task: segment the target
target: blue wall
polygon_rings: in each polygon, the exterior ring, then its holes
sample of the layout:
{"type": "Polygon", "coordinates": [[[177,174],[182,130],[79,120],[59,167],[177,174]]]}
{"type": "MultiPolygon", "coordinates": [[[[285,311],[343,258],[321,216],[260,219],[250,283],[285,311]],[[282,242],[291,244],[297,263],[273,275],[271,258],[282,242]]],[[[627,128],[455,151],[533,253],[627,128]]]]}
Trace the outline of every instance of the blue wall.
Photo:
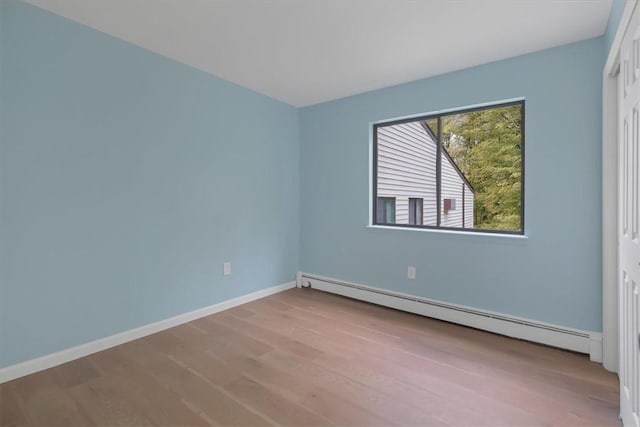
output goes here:
{"type": "Polygon", "coordinates": [[[613,0],[607,25],[606,30],[604,35],[605,53],[605,61],[610,49],[616,34],[623,13],[625,8],[626,0],[613,0]]]}
{"type": "Polygon", "coordinates": [[[11,0],[0,2],[2,63],[0,71],[2,126],[2,241],[4,249],[2,261],[0,366],[6,366],[294,279],[299,255],[298,114],[296,109],[28,5],[11,0]],[[234,274],[222,277],[222,263],[231,260],[234,274]]]}
{"type": "Polygon", "coordinates": [[[588,330],[601,331],[600,200],[601,71],[624,6],[624,0],[614,0],[609,26],[604,37],[297,110],[289,106],[15,0],[0,0],[0,230],[0,366],[6,366],[291,280],[298,270],[588,330]],[[367,228],[369,205],[371,122],[516,97],[526,98],[526,238],[367,228]],[[233,276],[222,277],[222,261],[233,262],[233,276]],[[417,281],[406,281],[406,266],[417,266],[417,281]]]}
{"type": "Polygon", "coordinates": [[[301,153],[301,271],[309,272],[417,295],[592,331],[601,331],[601,87],[603,39],[599,38],[305,108],[300,111],[301,153]],[[371,123],[375,121],[519,97],[526,98],[526,239],[492,236],[368,228],[369,205],[371,123]],[[406,280],[407,265],[417,266],[417,281],[406,280]]]}

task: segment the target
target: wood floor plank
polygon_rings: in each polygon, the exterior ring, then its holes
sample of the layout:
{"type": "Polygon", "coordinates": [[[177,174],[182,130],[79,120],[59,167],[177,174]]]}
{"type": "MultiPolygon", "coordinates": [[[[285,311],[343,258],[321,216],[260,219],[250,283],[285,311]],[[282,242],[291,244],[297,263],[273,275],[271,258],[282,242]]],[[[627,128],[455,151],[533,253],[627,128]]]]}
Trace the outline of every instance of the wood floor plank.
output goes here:
{"type": "Polygon", "coordinates": [[[126,392],[129,397],[143,413],[157,425],[173,426],[178,425],[202,426],[207,425],[206,421],[200,417],[193,411],[189,405],[185,405],[180,394],[163,387],[160,382],[156,381],[152,373],[139,369],[131,369],[120,372],[118,378],[120,382],[126,388],[126,392]]]}
{"type": "Polygon", "coordinates": [[[335,425],[346,426],[384,426],[395,425],[391,422],[378,416],[367,409],[353,404],[351,401],[336,398],[334,394],[328,393],[321,389],[311,391],[302,396],[299,403],[306,407],[311,409],[318,413],[322,413],[327,418],[335,425]]]}
{"type": "MultiPolygon", "coordinates": [[[[133,426],[153,426],[152,421],[137,407],[135,402],[126,395],[121,393],[117,382],[119,377],[115,376],[110,376],[94,379],[87,383],[74,386],[70,391],[75,400],[83,409],[88,415],[94,425],[133,426]]],[[[36,422],[30,425],[38,425],[36,422]]]]}
{"type": "Polygon", "coordinates": [[[279,425],[286,426],[320,426],[330,424],[327,419],[315,413],[308,410],[278,393],[249,378],[244,377],[226,386],[225,389],[235,396],[237,400],[241,401],[248,405],[257,409],[260,413],[264,414],[274,421],[279,425]]]}
{"type": "MultiPolygon", "coordinates": [[[[484,384],[491,383],[487,380],[486,382],[484,379],[481,381],[476,381],[476,389],[484,384]]],[[[353,343],[345,342],[345,345],[343,349],[345,351],[347,350],[350,345],[351,347],[353,343]]],[[[445,372],[445,377],[450,377],[452,372],[445,372]]],[[[414,372],[407,372],[407,375],[414,376],[414,372]]],[[[255,321],[261,321],[259,316],[253,319],[255,321]]],[[[471,377],[465,375],[466,379],[470,379],[471,377]]],[[[501,413],[509,412],[503,409],[501,413]]],[[[405,365],[408,359],[404,359],[404,363],[405,365]]],[[[293,319],[297,322],[301,319],[293,319]]],[[[388,365],[393,366],[393,363],[389,363],[388,365]]],[[[286,319],[286,321],[290,321],[291,319],[286,319]]],[[[409,364],[408,366],[413,366],[413,364],[409,364]]],[[[460,382],[463,384],[465,382],[460,382]]],[[[534,413],[536,412],[538,411],[534,411],[534,413]]],[[[335,335],[334,340],[335,342],[335,335]]]]}
{"type": "Polygon", "coordinates": [[[21,403],[12,387],[9,386],[0,388],[0,425],[8,427],[27,425],[34,424],[29,420],[26,408],[21,403]]]}
{"type": "MultiPolygon", "coordinates": [[[[449,349],[456,352],[463,350],[467,352],[482,351],[491,354],[493,360],[500,361],[513,354],[512,359],[529,365],[534,359],[540,368],[541,362],[548,359],[552,361],[550,366],[561,369],[565,373],[572,368],[584,370],[600,370],[601,366],[596,364],[573,363],[581,360],[582,356],[569,352],[563,352],[553,351],[549,352],[539,351],[540,345],[524,342],[518,346],[505,346],[510,342],[509,338],[470,328],[452,328],[449,323],[427,318],[420,316],[379,307],[358,304],[344,298],[334,295],[329,296],[331,304],[325,304],[321,306],[308,306],[308,298],[301,299],[299,295],[287,294],[288,301],[297,301],[303,303],[305,317],[321,315],[323,319],[330,321],[335,318],[339,318],[342,323],[363,326],[373,331],[384,332],[400,337],[404,336],[403,345],[417,340],[441,349],[449,349]],[[379,313],[371,317],[371,306],[385,315],[382,322],[379,313]],[[566,359],[570,363],[563,365],[558,363],[560,358],[566,359]],[[497,354],[493,348],[498,345],[504,350],[497,354]],[[342,308],[346,305],[348,311],[342,308]]],[[[598,379],[608,378],[599,374],[598,379]]],[[[615,375],[610,375],[609,380],[614,379],[615,375]]]]}
{"type": "Polygon", "coordinates": [[[297,400],[299,396],[311,390],[316,385],[310,379],[291,374],[288,369],[276,366],[265,360],[251,356],[243,358],[239,358],[226,362],[227,369],[240,373],[244,377],[261,384],[273,390],[284,397],[293,401],[297,400]]]}
{"type": "MultiPolygon", "coordinates": [[[[10,387],[13,386],[16,393],[17,399],[21,401],[20,407],[25,411],[25,416],[32,425],[67,426],[72,425],[92,425],[91,420],[87,418],[84,412],[80,410],[66,388],[59,386],[53,378],[51,370],[46,370],[26,377],[18,381],[8,383],[10,387]]],[[[2,389],[7,384],[2,384],[2,389]]]]}
{"type": "Polygon", "coordinates": [[[88,358],[81,358],[55,367],[51,369],[51,372],[56,381],[63,387],[72,387],[79,384],[85,383],[91,379],[99,377],[100,373],[90,361],[88,358]]]}
{"type": "Polygon", "coordinates": [[[309,289],[292,289],[85,357],[69,363],[0,385],[0,426],[66,425],[70,426],[207,425],[232,426],[293,425],[426,426],[442,425],[505,426],[618,426],[618,378],[583,355],[542,346],[309,289]]]}
{"type": "MultiPolygon", "coordinates": [[[[402,343],[400,347],[402,351],[418,355],[427,354],[437,360],[470,372],[482,372],[492,375],[495,371],[520,370],[523,375],[529,375],[544,382],[555,382],[570,389],[580,388],[582,391],[586,388],[598,398],[605,399],[612,397],[617,397],[617,385],[615,381],[615,375],[598,375],[601,384],[609,385],[609,387],[592,386],[591,376],[583,376],[578,379],[575,374],[567,373],[561,370],[555,370],[546,372],[541,365],[535,370],[529,369],[527,364],[521,361],[503,359],[493,351],[492,355],[470,351],[466,348],[458,348],[440,349],[429,345],[423,346],[417,345],[413,343],[402,343]],[[570,384],[573,380],[575,384],[570,384]]],[[[377,341],[375,339],[362,336],[361,331],[357,333],[348,330],[351,326],[333,322],[334,316],[330,316],[322,323],[330,325],[341,333],[345,333],[353,336],[354,340],[377,341]]],[[[309,319],[299,315],[293,310],[287,313],[283,321],[305,324],[309,319]]],[[[594,365],[596,364],[574,363],[580,359],[574,357],[566,367],[567,371],[576,365],[594,365]]],[[[478,335],[483,334],[491,338],[495,335],[478,331],[470,330],[478,335]]],[[[384,345],[391,348],[398,346],[392,342],[386,341],[384,345]]],[[[498,337],[504,340],[503,344],[511,342],[506,337],[498,337]]],[[[253,320],[259,321],[259,316],[253,320]]],[[[554,353],[568,353],[556,351],[554,353]]],[[[459,328],[466,330],[470,328],[459,328]]],[[[522,343],[527,345],[531,343],[522,343]]]]}
{"type": "Polygon", "coordinates": [[[259,341],[270,343],[279,350],[292,353],[302,357],[311,359],[320,355],[323,352],[315,348],[286,335],[274,331],[265,327],[258,323],[252,323],[245,318],[239,318],[232,315],[222,316],[216,320],[221,323],[239,333],[243,333],[259,341]]]}

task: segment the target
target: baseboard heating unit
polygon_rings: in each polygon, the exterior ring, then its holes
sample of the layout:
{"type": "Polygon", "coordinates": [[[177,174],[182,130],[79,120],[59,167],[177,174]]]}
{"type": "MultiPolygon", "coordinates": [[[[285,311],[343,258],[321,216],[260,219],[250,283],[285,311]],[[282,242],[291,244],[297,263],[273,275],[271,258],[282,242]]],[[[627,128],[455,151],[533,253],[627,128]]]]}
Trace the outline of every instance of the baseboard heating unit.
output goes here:
{"type": "Polygon", "coordinates": [[[602,362],[602,333],[579,330],[537,321],[445,302],[387,290],[306,273],[298,273],[296,282],[298,287],[308,287],[379,305],[483,330],[511,337],[587,354],[593,362],[602,362]]]}

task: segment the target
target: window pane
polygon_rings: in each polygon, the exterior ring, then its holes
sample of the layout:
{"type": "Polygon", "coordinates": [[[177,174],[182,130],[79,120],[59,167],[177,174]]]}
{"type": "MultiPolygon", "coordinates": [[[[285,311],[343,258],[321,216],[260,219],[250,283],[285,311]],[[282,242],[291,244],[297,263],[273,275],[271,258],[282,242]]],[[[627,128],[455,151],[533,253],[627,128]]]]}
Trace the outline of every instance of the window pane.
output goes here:
{"type": "Polygon", "coordinates": [[[386,197],[378,197],[376,203],[376,216],[378,224],[393,224],[396,222],[395,203],[395,199],[386,197]]]}
{"type": "Polygon", "coordinates": [[[490,230],[521,231],[521,224],[522,164],[521,104],[485,109],[464,113],[443,116],[441,120],[442,150],[442,170],[441,225],[447,227],[470,228],[490,230]]]}
{"type": "Polygon", "coordinates": [[[441,226],[445,227],[468,228],[474,228],[473,218],[474,200],[474,194],[473,189],[456,163],[444,148],[441,153],[441,226]]]}
{"type": "Polygon", "coordinates": [[[386,199],[385,202],[385,222],[389,224],[392,224],[396,222],[395,201],[396,200],[390,199],[386,199]]]}
{"type": "Polygon", "coordinates": [[[420,198],[409,198],[409,224],[416,225],[423,225],[422,217],[423,219],[423,200],[420,198]]]}
{"type": "Polygon", "coordinates": [[[375,126],[375,200],[388,200],[388,206],[376,205],[375,222],[434,227],[461,228],[472,230],[504,231],[523,233],[522,203],[523,185],[523,142],[522,125],[524,102],[464,111],[375,126]]]}
{"type": "MultiPolygon", "coordinates": [[[[437,226],[436,166],[435,162],[437,147],[437,137],[423,121],[410,122],[377,127],[376,132],[377,147],[376,184],[377,198],[388,197],[395,199],[395,224],[411,224],[409,214],[409,198],[425,199],[420,217],[426,225],[437,226]]],[[[387,220],[381,216],[381,212],[377,209],[376,223],[383,223],[387,220]]]]}

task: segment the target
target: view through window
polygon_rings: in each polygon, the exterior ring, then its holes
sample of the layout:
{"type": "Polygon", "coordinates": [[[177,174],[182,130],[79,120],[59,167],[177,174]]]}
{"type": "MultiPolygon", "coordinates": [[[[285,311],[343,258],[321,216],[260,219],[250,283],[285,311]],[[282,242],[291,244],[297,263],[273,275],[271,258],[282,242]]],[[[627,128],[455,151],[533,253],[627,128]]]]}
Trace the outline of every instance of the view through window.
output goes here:
{"type": "Polygon", "coordinates": [[[439,228],[519,234],[524,232],[524,182],[523,178],[524,158],[524,100],[494,106],[470,109],[374,125],[374,224],[422,228],[439,228]]]}

